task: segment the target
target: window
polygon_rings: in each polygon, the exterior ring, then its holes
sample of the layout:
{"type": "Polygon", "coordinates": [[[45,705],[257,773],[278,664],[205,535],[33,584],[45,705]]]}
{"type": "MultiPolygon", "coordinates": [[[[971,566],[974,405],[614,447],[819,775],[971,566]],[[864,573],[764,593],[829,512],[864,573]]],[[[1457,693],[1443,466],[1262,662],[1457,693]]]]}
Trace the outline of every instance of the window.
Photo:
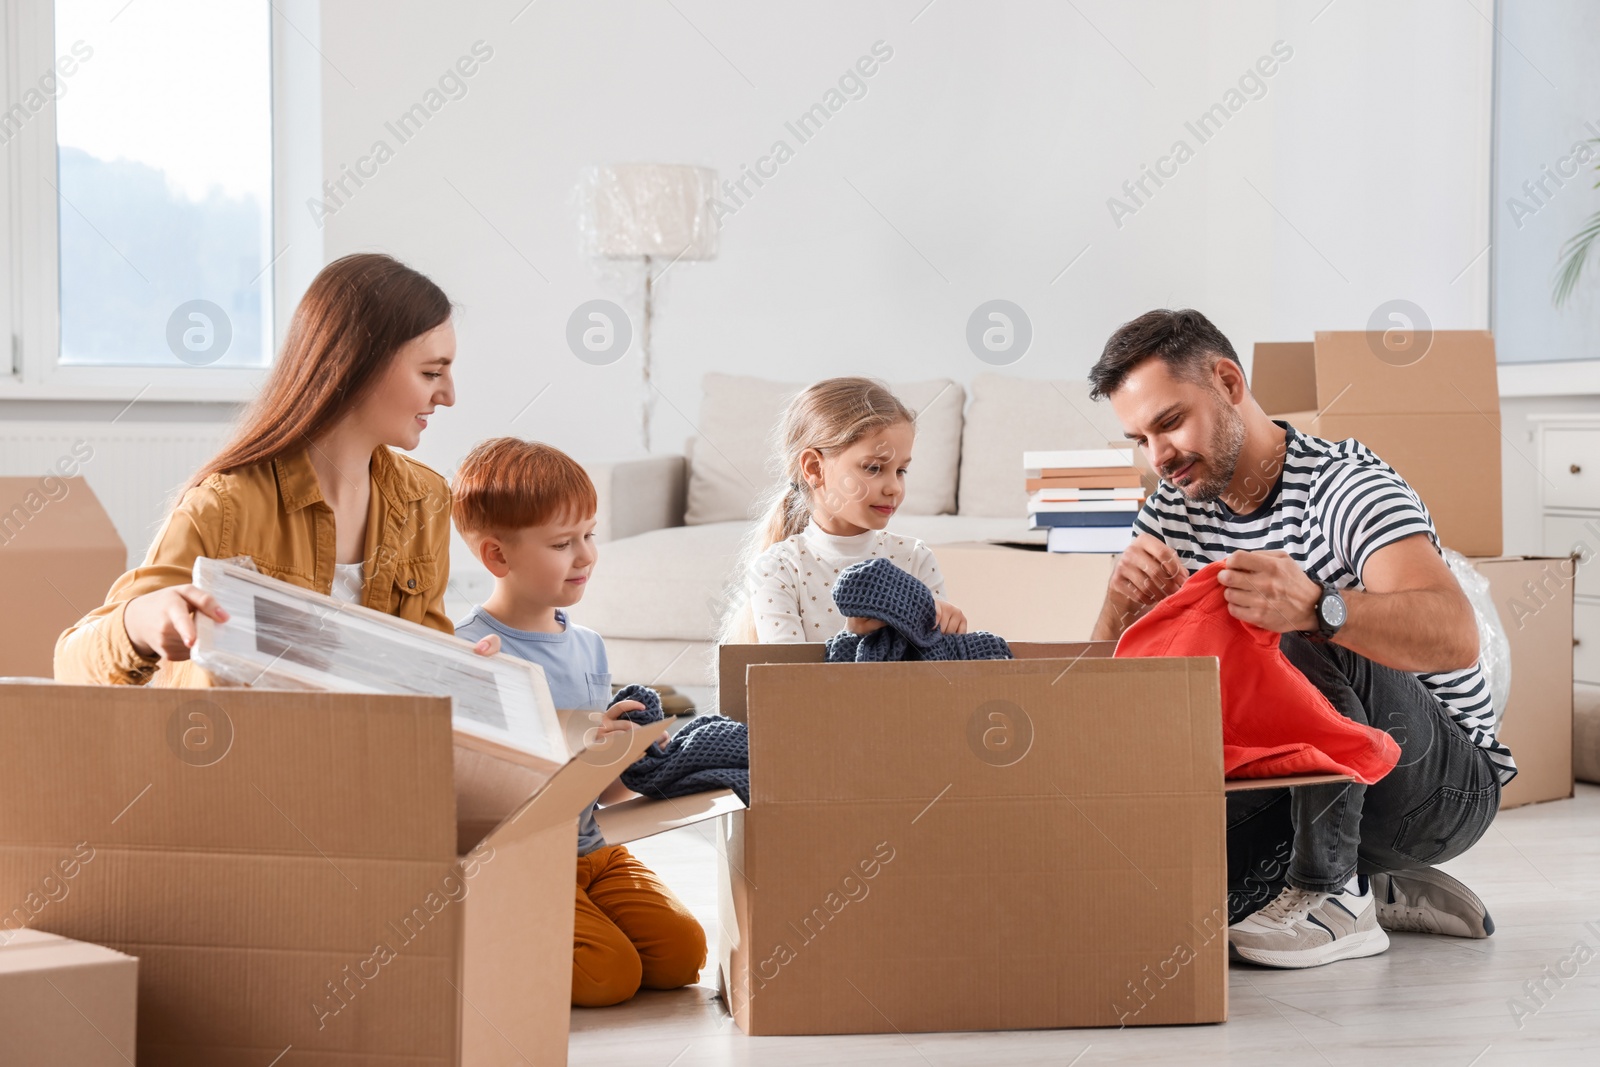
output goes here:
{"type": "Polygon", "coordinates": [[[62,365],[170,366],[175,358],[194,366],[263,367],[272,351],[272,180],[270,6],[263,2],[191,0],[56,0],[54,45],[61,91],[56,95],[60,348],[62,365]]]}
{"type": "Polygon", "coordinates": [[[1575,366],[1572,361],[1600,360],[1594,341],[1600,328],[1600,264],[1592,253],[1569,300],[1558,309],[1551,298],[1564,245],[1600,208],[1600,195],[1594,188],[1600,156],[1600,76],[1594,63],[1592,43],[1600,29],[1600,12],[1590,0],[1501,0],[1497,7],[1493,232],[1493,326],[1500,363],[1519,365],[1562,362],[1565,366],[1502,368],[1502,386],[1515,393],[1596,391],[1596,367],[1575,366]]]}
{"type": "Polygon", "coordinates": [[[244,400],[253,394],[272,358],[294,302],[322,261],[321,234],[287,206],[301,201],[320,181],[318,0],[0,0],[5,64],[16,71],[0,116],[0,192],[12,209],[0,218],[0,236],[9,252],[0,265],[0,283],[12,299],[0,302],[0,324],[11,336],[11,375],[0,357],[0,397],[244,400]]]}

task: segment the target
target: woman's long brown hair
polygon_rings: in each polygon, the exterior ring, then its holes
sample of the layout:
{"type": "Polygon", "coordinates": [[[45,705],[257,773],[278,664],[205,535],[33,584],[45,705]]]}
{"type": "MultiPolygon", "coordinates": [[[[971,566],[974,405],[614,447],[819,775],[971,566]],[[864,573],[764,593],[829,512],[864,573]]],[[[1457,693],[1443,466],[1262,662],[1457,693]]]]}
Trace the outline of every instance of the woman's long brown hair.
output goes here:
{"type": "Polygon", "coordinates": [[[192,477],[185,489],[194,487],[212,474],[270,461],[306,445],[333,426],[374,385],[401,346],[447,321],[453,309],[446,294],[428,278],[384,253],[357,253],[327,264],[311,283],[295,311],[283,349],[260,392],[241,417],[231,441],[192,477]]]}

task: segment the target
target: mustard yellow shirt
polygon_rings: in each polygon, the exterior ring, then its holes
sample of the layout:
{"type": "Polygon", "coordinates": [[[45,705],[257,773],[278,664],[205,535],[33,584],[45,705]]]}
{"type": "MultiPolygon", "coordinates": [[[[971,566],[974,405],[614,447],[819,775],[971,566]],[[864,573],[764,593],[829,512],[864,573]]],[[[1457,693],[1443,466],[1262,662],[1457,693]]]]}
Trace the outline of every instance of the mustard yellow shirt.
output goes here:
{"type": "MultiPolygon", "coordinates": [[[[146,684],[181,687],[213,686],[210,674],[189,661],[165,663],[138,654],[126,632],[123,615],[127,602],[150,592],[191,582],[193,563],[198,556],[220,559],[249,555],[262,573],[327,595],[332,587],[336,557],[335,520],[305,449],[268,462],[210,476],[183,495],[152,544],[142,565],[124,574],[113,584],[104,604],[61,634],[55,647],[54,674],[57,681],[73,684],[146,684]]],[[[447,480],[423,464],[379,446],[370,463],[371,491],[364,548],[362,605],[451,634],[454,627],[442,608],[449,566],[450,495],[447,480]]]]}

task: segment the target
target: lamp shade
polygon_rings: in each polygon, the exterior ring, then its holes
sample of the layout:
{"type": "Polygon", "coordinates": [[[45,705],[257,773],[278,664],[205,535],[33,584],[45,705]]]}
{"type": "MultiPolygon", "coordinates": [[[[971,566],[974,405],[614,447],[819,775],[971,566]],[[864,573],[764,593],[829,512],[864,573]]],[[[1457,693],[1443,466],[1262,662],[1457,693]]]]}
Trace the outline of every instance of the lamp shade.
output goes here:
{"type": "Polygon", "coordinates": [[[592,257],[615,259],[654,257],[668,259],[709,260],[717,255],[718,229],[712,208],[716,171],[687,165],[635,164],[596,165],[583,170],[579,187],[579,224],[586,253],[592,257]]]}

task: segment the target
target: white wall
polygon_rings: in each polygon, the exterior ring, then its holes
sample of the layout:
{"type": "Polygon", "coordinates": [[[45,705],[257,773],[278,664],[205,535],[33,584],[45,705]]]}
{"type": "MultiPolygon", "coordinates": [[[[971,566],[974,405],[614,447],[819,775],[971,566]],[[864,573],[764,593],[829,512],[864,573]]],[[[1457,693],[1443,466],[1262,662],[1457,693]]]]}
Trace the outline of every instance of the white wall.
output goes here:
{"type": "Polygon", "coordinates": [[[1489,27],[1467,4],[1339,1],[1310,23],[1322,3],[1078,3],[979,5],[939,0],[912,22],[922,2],[749,5],[726,0],[534,5],[510,23],[524,0],[467,5],[346,1],[324,4],[325,171],[356,161],[450,64],[480,38],[495,50],[467,88],[325,223],[329,257],[367,247],[392,251],[434,276],[462,306],[461,403],[429,432],[425,456],[447,468],[477,436],[507,430],[546,439],[589,460],[636,453],[637,352],[612,368],[587,367],[565,349],[564,322],[577,303],[611,293],[579,256],[571,192],[583,164],[627,160],[695,162],[732,176],[783,137],[797,154],[724,225],[720,259],[673,268],[661,291],[656,349],[663,392],[657,450],[677,451],[697,406],[699,375],[711,369],[797,379],[861,370],[891,378],[944,375],[965,379],[982,368],[963,342],[966,317],[983,300],[1001,296],[1023,305],[1035,324],[1034,348],[1010,371],[1026,376],[1083,374],[1112,327],[1152,306],[1193,304],[1209,313],[1245,351],[1255,340],[1305,338],[1315,329],[1360,327],[1379,302],[1401,296],[1422,304],[1438,328],[1486,326],[1486,263],[1463,270],[1486,245],[1489,27]],[[1294,56],[1138,213],[1114,226],[1106,201],[1179,138],[1198,143],[1184,128],[1280,39],[1294,56]],[[895,53],[813,141],[801,146],[784,128],[879,39],[895,53]],[[513,425],[508,421],[547,383],[551,389],[513,425]]]}
{"type": "Polygon", "coordinates": [[[561,3],[508,0],[469,5],[343,0],[323,4],[324,168],[331,177],[392,135],[384,129],[480,38],[494,53],[451,102],[326,221],[327,255],[386,249],[432,275],[460,305],[459,405],[433,423],[418,456],[447,471],[477,438],[507,432],[549,441],[588,462],[637,454],[638,353],[604,369],[579,362],[563,341],[570,311],[592,297],[619,299],[580,257],[571,194],[581,166],[610,161],[694,162],[733,177],[784,138],[796,154],[723,225],[718,260],[674,267],[660,290],[655,350],[660,389],[655,451],[679,452],[698,408],[698,378],[709,369],[797,381],[856,371],[894,379],[971,376],[986,369],[965,346],[965,321],[979,303],[999,296],[1022,305],[1034,324],[1033,348],[1007,372],[1036,377],[1083,375],[1114,326],[1154,306],[1198,306],[1246,353],[1255,341],[1309,338],[1315,329],[1364,327],[1376,306],[1394,297],[1416,301],[1438,329],[1487,326],[1491,28],[1469,3],[1438,2],[1108,3],[817,2],[755,5],[722,0],[561,3]],[[810,143],[799,144],[786,127],[880,39],[894,54],[810,143]],[[1205,145],[1186,127],[1281,40],[1293,53],[1205,145]],[[1181,138],[1197,151],[1142,207],[1115,226],[1106,201],[1181,138]]]}

